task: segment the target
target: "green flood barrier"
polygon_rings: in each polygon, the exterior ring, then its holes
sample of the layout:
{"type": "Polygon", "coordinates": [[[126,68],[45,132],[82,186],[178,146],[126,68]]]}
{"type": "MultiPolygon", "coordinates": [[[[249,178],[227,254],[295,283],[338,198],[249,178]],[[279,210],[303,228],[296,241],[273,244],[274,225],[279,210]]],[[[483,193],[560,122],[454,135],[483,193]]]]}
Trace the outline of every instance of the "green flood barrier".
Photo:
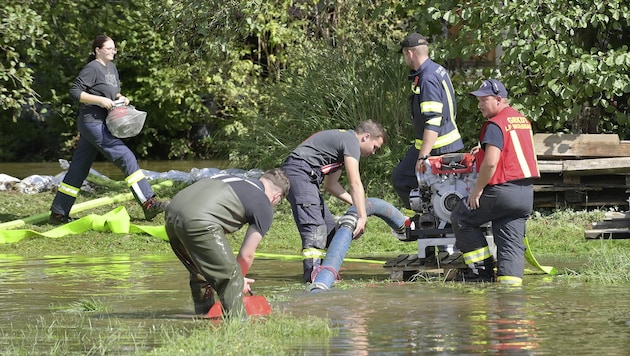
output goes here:
{"type": "MultiPolygon", "coordinates": [[[[127,193],[123,193],[113,196],[99,198],[76,204],[72,208],[70,212],[71,215],[98,207],[128,201],[134,199],[133,193],[129,192],[127,193]]],[[[50,212],[33,215],[25,218],[2,223],[0,223],[0,230],[16,228],[28,224],[35,224],[43,222],[47,220],[50,214],[50,212]]],[[[153,190],[159,190],[166,187],[170,187],[174,184],[172,180],[167,180],[151,186],[153,190]]]]}
{"type": "Polygon", "coordinates": [[[15,243],[25,238],[32,237],[40,237],[57,238],[69,235],[82,233],[91,230],[102,232],[108,232],[124,234],[133,233],[145,233],[163,240],[168,241],[164,226],[163,225],[153,226],[135,225],[130,222],[131,219],[124,206],[120,206],[109,212],[103,215],[91,214],[63,225],[44,232],[40,232],[28,229],[20,230],[0,230],[0,243],[4,244],[9,243],[15,243]]]}

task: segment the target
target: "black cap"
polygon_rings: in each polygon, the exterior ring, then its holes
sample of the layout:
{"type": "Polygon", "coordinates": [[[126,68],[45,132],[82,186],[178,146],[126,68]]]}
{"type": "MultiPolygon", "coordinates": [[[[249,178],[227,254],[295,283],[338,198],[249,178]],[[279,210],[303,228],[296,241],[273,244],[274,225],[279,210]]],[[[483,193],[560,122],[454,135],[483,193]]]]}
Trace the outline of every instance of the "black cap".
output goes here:
{"type": "Polygon", "coordinates": [[[496,96],[504,98],[508,98],[508,93],[503,83],[496,79],[488,79],[483,81],[478,90],[472,92],[469,94],[477,97],[482,96],[496,96]]]}
{"type": "Polygon", "coordinates": [[[401,43],[401,51],[403,47],[404,48],[411,47],[415,47],[421,45],[428,45],[428,43],[427,39],[423,36],[415,32],[408,34],[405,38],[401,43]]]}

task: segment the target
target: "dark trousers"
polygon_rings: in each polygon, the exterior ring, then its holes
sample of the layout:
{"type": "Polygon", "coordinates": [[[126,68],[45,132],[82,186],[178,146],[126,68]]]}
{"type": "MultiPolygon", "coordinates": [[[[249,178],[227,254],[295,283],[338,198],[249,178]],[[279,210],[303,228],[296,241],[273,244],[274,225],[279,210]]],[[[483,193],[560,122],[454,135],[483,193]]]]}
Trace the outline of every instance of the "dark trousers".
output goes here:
{"type": "Polygon", "coordinates": [[[400,200],[405,208],[410,209],[409,195],[411,190],[418,188],[418,181],[415,169],[418,158],[419,150],[413,145],[411,145],[402,159],[395,168],[392,174],[392,185],[400,200]]]}
{"type": "Polygon", "coordinates": [[[480,207],[472,211],[462,202],[455,208],[451,216],[452,223],[456,239],[456,246],[464,253],[482,248],[488,244],[480,226],[491,221],[494,241],[497,248],[497,276],[512,276],[522,278],[524,273],[524,258],[525,246],[523,241],[526,231],[526,222],[533,209],[533,185],[529,184],[504,183],[492,186],[486,186],[480,199],[480,207]]]}
{"type": "MultiPolygon", "coordinates": [[[[244,281],[241,268],[237,261],[229,242],[224,235],[223,229],[217,225],[208,225],[203,228],[191,228],[185,229],[177,224],[177,217],[169,217],[165,227],[173,251],[190,273],[190,284],[192,298],[197,312],[197,306],[208,302],[206,310],[210,308],[213,303],[214,299],[208,286],[216,291],[223,307],[225,317],[242,317],[246,316],[243,300],[244,281]]],[[[201,311],[207,313],[207,310],[201,311]]]]}
{"type": "MultiPolygon", "coordinates": [[[[88,175],[91,167],[99,151],[128,177],[140,169],[135,156],[122,140],[113,136],[103,122],[92,122],[86,123],[79,119],[78,126],[80,137],[69,168],[63,180],[65,184],[79,189],[88,175]]],[[[51,208],[52,213],[68,215],[77,197],[68,195],[58,191],[53,201],[51,208]]],[[[155,195],[147,179],[143,179],[131,185],[130,188],[139,204],[155,195]]]]}
{"type": "Polygon", "coordinates": [[[323,258],[317,256],[316,250],[324,252],[332,238],[335,228],[335,220],[325,203],[320,193],[320,185],[323,181],[323,176],[320,171],[312,168],[309,164],[302,160],[292,158],[288,158],[281,167],[290,181],[290,189],[287,199],[291,205],[294,219],[301,237],[303,253],[303,278],[305,282],[311,282],[311,276],[312,270],[320,265],[323,258]]]}

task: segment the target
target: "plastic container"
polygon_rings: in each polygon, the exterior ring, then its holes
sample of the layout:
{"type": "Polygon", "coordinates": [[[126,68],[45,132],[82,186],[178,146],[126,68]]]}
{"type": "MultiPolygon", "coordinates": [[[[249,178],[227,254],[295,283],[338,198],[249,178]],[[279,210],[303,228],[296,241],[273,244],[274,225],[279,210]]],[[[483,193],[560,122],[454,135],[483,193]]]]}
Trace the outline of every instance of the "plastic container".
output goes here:
{"type": "Polygon", "coordinates": [[[115,106],[110,110],[106,120],[106,124],[110,132],[115,136],[119,138],[127,138],[135,136],[142,130],[146,117],[147,113],[143,111],[137,110],[133,105],[125,105],[121,102],[115,101],[115,106]]]}

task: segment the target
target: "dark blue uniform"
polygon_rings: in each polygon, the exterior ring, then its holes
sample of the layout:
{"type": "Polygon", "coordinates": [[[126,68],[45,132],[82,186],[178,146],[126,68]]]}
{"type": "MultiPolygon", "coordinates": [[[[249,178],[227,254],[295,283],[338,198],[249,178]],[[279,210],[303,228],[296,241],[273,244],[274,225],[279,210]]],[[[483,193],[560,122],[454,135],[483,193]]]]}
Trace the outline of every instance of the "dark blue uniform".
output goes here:
{"type": "MultiPolygon", "coordinates": [[[[72,207],[78,195],[83,182],[88,175],[92,164],[99,152],[101,153],[125,174],[125,180],[137,201],[141,204],[153,197],[154,193],[139,166],[135,156],[122,140],[113,136],[107,128],[105,122],[109,110],[96,105],[81,103],[77,123],[80,135],[76,150],[73,155],[70,166],[60,186],[51,206],[51,213],[68,217],[72,207]]],[[[71,97],[78,101],[82,92],[105,97],[115,101],[116,95],[120,93],[120,84],[117,70],[114,64],[110,62],[105,66],[96,59],[86,64],[76,79],[70,91],[71,97]]]]}
{"type": "Polygon", "coordinates": [[[416,71],[412,71],[409,76],[412,82],[411,88],[412,92],[409,98],[412,123],[416,140],[395,169],[392,175],[393,187],[406,208],[410,209],[409,198],[410,191],[418,187],[415,169],[425,129],[438,132],[438,137],[431,151],[433,156],[456,152],[462,149],[464,145],[455,122],[456,112],[456,102],[455,93],[449,76],[445,68],[428,58],[416,71]]]}
{"type": "Polygon", "coordinates": [[[303,278],[305,282],[311,282],[311,274],[313,269],[321,264],[327,247],[334,233],[335,221],[320,193],[320,188],[325,176],[343,167],[345,155],[352,157],[359,161],[361,157],[360,145],[354,130],[325,130],[314,134],[299,145],[283,163],[282,168],[290,182],[290,188],[287,200],[291,203],[294,219],[301,235],[303,260],[303,278]]]}

